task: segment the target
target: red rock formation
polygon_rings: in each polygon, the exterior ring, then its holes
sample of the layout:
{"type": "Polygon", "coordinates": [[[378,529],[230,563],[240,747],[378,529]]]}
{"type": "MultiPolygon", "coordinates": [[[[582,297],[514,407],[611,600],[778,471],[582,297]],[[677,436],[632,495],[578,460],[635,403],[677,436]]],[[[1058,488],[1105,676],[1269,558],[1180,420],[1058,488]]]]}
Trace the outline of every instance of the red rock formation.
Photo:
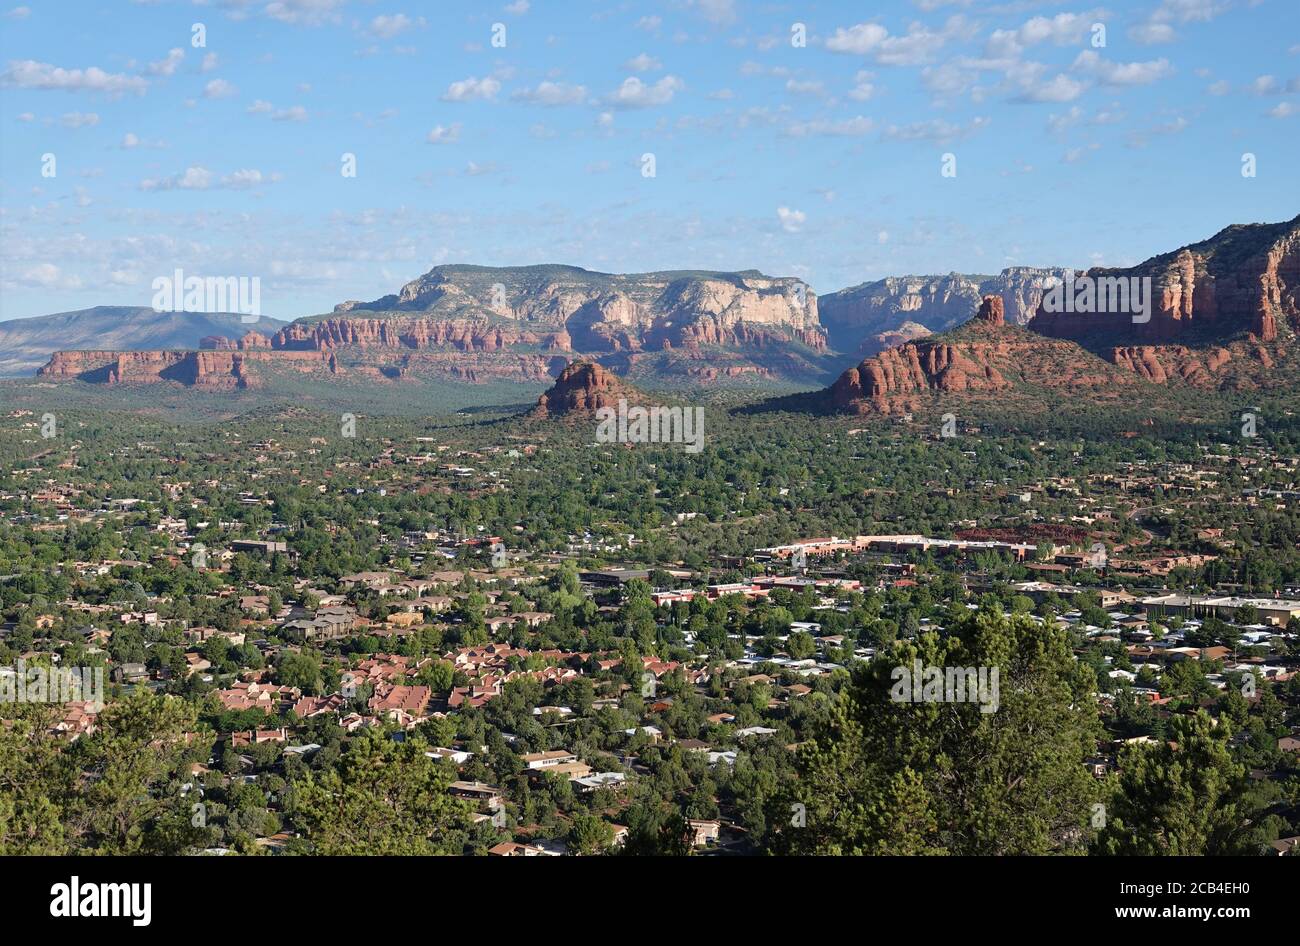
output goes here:
{"type": "Polygon", "coordinates": [[[959,329],[886,350],[845,371],[820,397],[822,404],[835,411],[853,413],[901,413],[932,403],[937,396],[946,396],[944,403],[954,403],[953,397],[987,396],[1020,390],[1029,386],[1110,397],[1135,380],[1072,342],[1046,339],[1005,323],[1001,297],[987,297],[975,317],[959,329]]]}
{"type": "Polygon", "coordinates": [[[1131,313],[1095,313],[1047,312],[1042,305],[1028,327],[1046,336],[1082,340],[1111,339],[1118,343],[1141,342],[1158,345],[1211,342],[1252,335],[1265,343],[1277,340],[1282,323],[1292,330],[1300,329],[1300,217],[1287,223],[1230,226],[1208,240],[1151,259],[1128,269],[1090,269],[1085,275],[1093,279],[1135,278],[1150,279],[1152,297],[1149,321],[1134,323],[1131,313]]]}
{"type": "Polygon", "coordinates": [[[208,336],[201,339],[199,343],[199,350],[231,351],[264,350],[270,350],[272,346],[270,337],[256,331],[249,331],[236,341],[224,336],[208,336]]]}
{"type": "Polygon", "coordinates": [[[56,379],[73,379],[105,369],[116,363],[118,352],[112,351],[59,351],[53,353],[48,363],[37,370],[37,376],[56,379]]]}
{"type": "Polygon", "coordinates": [[[55,352],[48,363],[37,371],[38,376],[59,379],[72,379],[105,384],[148,384],[169,382],[215,390],[241,389],[256,386],[259,382],[252,364],[270,362],[300,371],[337,373],[342,370],[336,363],[332,353],[300,352],[273,352],[268,350],[234,351],[203,350],[199,351],[71,352],[55,352]]]}
{"type": "Polygon", "coordinates": [[[350,346],[370,350],[451,350],[484,352],[501,351],[517,346],[566,351],[571,350],[567,336],[562,332],[532,332],[517,326],[493,324],[485,320],[469,320],[345,318],[330,318],[312,322],[296,322],[284,328],[271,339],[271,347],[284,350],[332,350],[350,346]]]}
{"type": "Polygon", "coordinates": [[[635,399],[638,394],[611,372],[594,362],[573,362],[564,368],[551,388],[541,395],[531,416],[544,417],[577,413],[589,413],[603,407],[616,407],[620,398],[635,399]]]}
{"type": "Polygon", "coordinates": [[[984,323],[995,326],[1001,326],[1005,324],[1004,309],[1004,303],[1002,297],[989,295],[984,297],[974,319],[984,323]]]}

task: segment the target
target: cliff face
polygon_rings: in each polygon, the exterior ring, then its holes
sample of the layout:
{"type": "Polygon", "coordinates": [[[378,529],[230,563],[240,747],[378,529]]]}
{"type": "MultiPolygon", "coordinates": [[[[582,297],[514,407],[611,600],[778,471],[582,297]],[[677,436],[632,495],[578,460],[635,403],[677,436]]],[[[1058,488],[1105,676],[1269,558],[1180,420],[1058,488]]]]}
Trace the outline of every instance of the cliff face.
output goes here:
{"type": "MultiPolygon", "coordinates": [[[[234,339],[213,334],[200,340],[200,351],[242,353],[242,385],[257,375],[252,364],[271,360],[301,370],[348,370],[380,382],[430,375],[470,382],[511,381],[546,382],[576,354],[626,363],[648,355],[659,373],[703,381],[749,375],[782,380],[814,380],[823,376],[827,337],[818,320],[816,295],[799,279],[770,277],[754,271],[726,273],[688,271],[614,275],[561,266],[510,267],[439,266],[403,287],[400,292],[368,303],[345,302],[332,314],[293,322],[270,336],[252,331],[234,339]]],[[[162,362],[199,365],[165,375],[130,364],[124,372],[96,372],[87,359],[55,357],[41,374],[106,381],[182,380],[192,375],[212,385],[207,365],[173,352],[156,352],[162,362]]]]}
{"type": "MultiPolygon", "coordinates": [[[[822,296],[819,302],[819,315],[829,333],[832,346],[838,350],[867,354],[875,336],[888,336],[909,322],[933,332],[939,332],[962,324],[985,296],[996,295],[1002,299],[1007,322],[1023,326],[1032,318],[1039,305],[1047,279],[1064,277],[1064,269],[1011,267],[994,276],[958,274],[892,277],[859,285],[822,296]]],[[[881,344],[875,350],[889,346],[881,344]]]]}
{"type": "MultiPolygon", "coordinates": [[[[992,393],[1045,403],[1045,391],[1094,401],[1108,399],[1132,384],[1183,385],[1204,390],[1251,390],[1285,382],[1294,369],[1294,343],[1300,327],[1300,220],[1281,224],[1231,226],[1208,240],[1167,253],[1127,269],[1093,269],[1083,274],[1069,274],[1075,299],[1091,286],[1094,308],[1112,308],[1109,312],[1063,312],[1055,298],[1049,312],[1042,299],[1050,272],[1040,270],[1043,284],[1009,302],[1005,291],[985,296],[975,317],[960,328],[877,353],[845,372],[822,396],[822,404],[838,411],[890,413],[935,403],[958,403],[962,397],[992,393]],[[1148,310],[1098,305],[1100,281],[1150,290],[1148,310]],[[1024,329],[1014,326],[1029,299],[1039,307],[1024,329]]],[[[883,310],[929,310],[947,318],[948,308],[969,291],[972,280],[955,276],[935,281],[888,281],[823,299],[823,309],[833,334],[844,304],[873,319],[883,310]]]]}
{"type": "MultiPolygon", "coordinates": [[[[846,371],[821,396],[821,406],[835,411],[860,414],[909,412],[933,403],[935,396],[981,396],[1034,389],[1109,397],[1135,382],[1133,376],[1103,362],[1074,343],[1039,337],[1019,327],[1006,324],[1003,300],[999,295],[984,298],[976,315],[958,329],[881,352],[846,371]]],[[[950,398],[943,403],[956,403],[950,398]]]]}
{"type": "Polygon", "coordinates": [[[187,385],[215,389],[247,388],[255,383],[246,368],[244,355],[232,352],[200,351],[90,352],[56,352],[48,364],[38,371],[38,376],[62,379],[73,379],[110,384],[173,381],[187,385]]]}
{"type": "Polygon", "coordinates": [[[368,303],[348,302],[337,306],[333,316],[297,322],[276,336],[275,347],[337,347],[341,345],[418,348],[451,346],[464,350],[496,350],[523,345],[558,351],[605,353],[714,345],[744,347],[795,342],[820,351],[826,347],[826,335],[819,322],[816,296],[804,282],[791,278],[769,277],[754,271],[727,273],[685,271],[620,275],[591,272],[570,266],[493,267],[439,266],[403,287],[400,292],[368,303]]]}
{"type": "Polygon", "coordinates": [[[201,339],[198,346],[200,350],[233,351],[268,350],[272,347],[270,337],[256,331],[249,331],[241,337],[233,339],[223,336],[208,336],[201,339]]]}
{"type": "Polygon", "coordinates": [[[620,398],[635,400],[639,394],[612,373],[594,362],[573,362],[565,367],[558,376],[553,386],[541,395],[531,415],[540,418],[577,413],[589,413],[603,407],[616,407],[620,398]]]}
{"type": "Polygon", "coordinates": [[[1029,327],[1042,335],[1086,341],[1095,347],[1115,343],[1115,359],[1125,358],[1120,349],[1137,342],[1152,345],[1200,344],[1252,338],[1266,343],[1293,336],[1300,327],[1300,217],[1286,223],[1231,226],[1207,240],[1153,258],[1127,269],[1095,268],[1084,274],[1094,280],[1149,279],[1151,290],[1149,321],[1135,324],[1130,313],[1090,313],[1046,311],[1041,304],[1029,327]]]}
{"type": "Polygon", "coordinates": [[[330,318],[315,322],[295,323],[281,330],[270,342],[271,348],[287,350],[333,350],[352,346],[369,350],[443,350],[467,352],[495,352],[521,347],[558,351],[572,351],[567,334],[530,332],[513,325],[494,325],[486,321],[460,319],[444,321],[414,318],[382,319],[366,318],[330,318]]]}
{"type": "Polygon", "coordinates": [[[333,374],[342,371],[332,353],[276,353],[254,347],[247,351],[217,350],[183,351],[86,351],[56,352],[47,364],[38,370],[37,376],[59,380],[75,380],[107,384],[150,384],[168,381],[212,390],[230,390],[254,387],[259,383],[254,363],[274,361],[279,366],[299,371],[333,374]]]}

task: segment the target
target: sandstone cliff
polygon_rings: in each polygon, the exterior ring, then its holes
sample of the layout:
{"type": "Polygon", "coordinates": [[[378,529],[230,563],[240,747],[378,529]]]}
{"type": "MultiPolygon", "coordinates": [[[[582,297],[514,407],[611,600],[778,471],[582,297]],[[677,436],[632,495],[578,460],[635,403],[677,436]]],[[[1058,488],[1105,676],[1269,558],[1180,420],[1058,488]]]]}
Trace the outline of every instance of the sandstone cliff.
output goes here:
{"type": "Polygon", "coordinates": [[[1136,343],[1157,345],[1200,344],[1252,338],[1265,343],[1292,336],[1300,327],[1300,216],[1286,223],[1230,226],[1207,240],[1153,258],[1127,269],[1095,268],[1084,274],[1093,279],[1150,279],[1152,295],[1148,321],[1135,323],[1130,312],[1096,313],[1046,311],[1041,304],[1029,327],[1043,335],[1085,341],[1097,350],[1109,344],[1121,347],[1136,343]]]}
{"type": "Polygon", "coordinates": [[[1003,298],[991,295],[983,300],[977,313],[961,328],[884,351],[845,371],[819,399],[821,408],[850,413],[902,413],[938,405],[954,404],[967,397],[988,397],[1004,394],[1048,396],[1085,395],[1108,401],[1137,381],[1134,376],[1102,361],[1072,342],[1042,338],[1022,328],[1006,324],[1003,298]]]}
{"type": "Polygon", "coordinates": [[[37,371],[38,376],[59,380],[75,380],[107,384],[150,384],[168,381],[211,390],[233,390],[258,386],[259,380],[254,364],[274,361],[277,366],[293,370],[334,374],[342,370],[332,353],[276,353],[266,350],[235,351],[227,350],[202,350],[198,351],[75,351],[54,353],[48,363],[37,371]]]}
{"type": "Polygon", "coordinates": [[[617,275],[564,266],[492,267],[441,265],[403,287],[400,292],[368,303],[348,302],[337,306],[332,316],[299,321],[276,335],[275,347],[335,347],[352,344],[405,348],[454,347],[464,350],[495,350],[523,345],[551,350],[598,353],[715,345],[741,347],[794,342],[819,351],[826,347],[826,335],[819,322],[816,296],[806,284],[795,278],[769,277],[755,271],[728,273],[688,271],[617,275]]]}

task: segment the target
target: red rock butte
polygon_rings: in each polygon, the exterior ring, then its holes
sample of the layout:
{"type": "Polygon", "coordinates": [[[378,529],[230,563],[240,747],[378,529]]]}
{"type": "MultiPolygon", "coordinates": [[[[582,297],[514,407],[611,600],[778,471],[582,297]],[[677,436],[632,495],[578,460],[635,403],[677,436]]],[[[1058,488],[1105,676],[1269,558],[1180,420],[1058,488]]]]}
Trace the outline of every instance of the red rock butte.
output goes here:
{"type": "Polygon", "coordinates": [[[575,413],[591,413],[602,407],[616,407],[620,398],[634,401],[640,393],[624,383],[615,375],[597,363],[574,361],[563,369],[552,387],[540,396],[531,416],[537,417],[560,416],[575,413]]]}
{"type": "Polygon", "coordinates": [[[975,319],[980,322],[996,326],[1001,326],[1005,324],[1004,305],[1003,299],[999,296],[988,295],[984,297],[977,312],[975,319]]]}

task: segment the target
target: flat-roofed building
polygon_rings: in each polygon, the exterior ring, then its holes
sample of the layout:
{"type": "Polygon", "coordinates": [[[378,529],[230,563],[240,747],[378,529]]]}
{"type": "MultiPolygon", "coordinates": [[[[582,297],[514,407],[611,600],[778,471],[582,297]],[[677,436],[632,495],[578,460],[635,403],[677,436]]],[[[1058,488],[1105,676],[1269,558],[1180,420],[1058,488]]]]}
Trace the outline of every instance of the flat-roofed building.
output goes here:
{"type": "Polygon", "coordinates": [[[1228,596],[1216,597],[1179,594],[1172,594],[1142,599],[1141,605],[1148,618],[1175,616],[1203,618],[1212,616],[1224,620],[1232,620],[1241,609],[1249,607],[1255,609],[1260,623],[1275,626],[1285,626],[1292,617],[1300,617],[1300,600],[1228,596]]]}

